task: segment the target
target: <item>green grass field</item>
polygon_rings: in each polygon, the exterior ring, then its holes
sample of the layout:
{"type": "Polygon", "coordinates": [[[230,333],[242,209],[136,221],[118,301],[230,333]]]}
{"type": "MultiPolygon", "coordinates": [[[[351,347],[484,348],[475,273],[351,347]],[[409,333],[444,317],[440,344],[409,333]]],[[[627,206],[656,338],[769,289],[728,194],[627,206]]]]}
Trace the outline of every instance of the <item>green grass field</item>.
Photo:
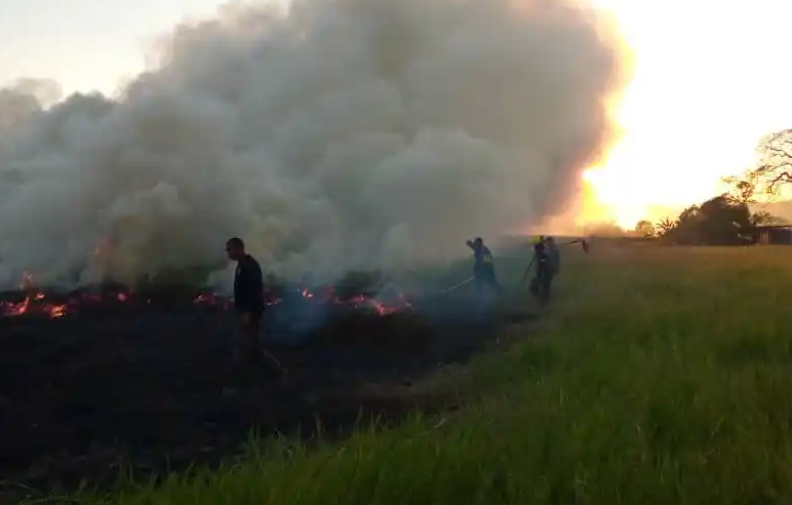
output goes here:
{"type": "MultiPolygon", "coordinates": [[[[344,443],[328,443],[309,449],[283,441],[255,446],[245,462],[216,472],[172,477],[160,487],[126,486],[106,499],[76,497],[76,502],[136,505],[195,504],[361,505],[562,504],[751,504],[792,503],[792,316],[788,310],[792,280],[792,249],[781,247],[694,249],[637,246],[620,248],[594,246],[591,255],[569,254],[557,287],[557,298],[539,320],[509,330],[510,344],[430,381],[423,388],[456,390],[467,398],[460,410],[444,415],[411,418],[392,430],[364,429],[344,443]]],[[[524,262],[505,260],[499,264],[501,277],[515,279],[524,262]]],[[[526,295],[513,302],[524,311],[534,310],[526,295]]]]}

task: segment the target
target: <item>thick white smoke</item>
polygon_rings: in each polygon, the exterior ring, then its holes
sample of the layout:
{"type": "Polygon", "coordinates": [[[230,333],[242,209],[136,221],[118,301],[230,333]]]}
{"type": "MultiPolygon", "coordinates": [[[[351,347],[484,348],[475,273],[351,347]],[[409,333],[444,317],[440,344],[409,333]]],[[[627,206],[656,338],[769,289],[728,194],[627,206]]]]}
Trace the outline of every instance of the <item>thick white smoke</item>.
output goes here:
{"type": "Polygon", "coordinates": [[[137,78],[117,101],[98,95],[76,95],[0,134],[0,285],[16,284],[25,270],[43,282],[88,282],[108,274],[124,281],[170,269],[223,264],[223,243],[231,236],[241,236],[266,269],[289,275],[307,271],[331,277],[350,268],[401,267],[465,252],[463,240],[475,235],[493,238],[556,212],[574,189],[578,169],[602,147],[611,130],[603,101],[625,78],[619,55],[591,12],[569,1],[447,0],[295,0],[288,15],[278,15],[263,7],[228,7],[216,19],[194,26],[180,26],[167,42],[159,68],[137,78]]]}
{"type": "Polygon", "coordinates": [[[11,85],[0,90],[0,134],[29,119],[34,115],[42,111],[43,107],[57,102],[61,97],[61,89],[58,83],[50,80],[32,79],[19,79],[11,85]]]}

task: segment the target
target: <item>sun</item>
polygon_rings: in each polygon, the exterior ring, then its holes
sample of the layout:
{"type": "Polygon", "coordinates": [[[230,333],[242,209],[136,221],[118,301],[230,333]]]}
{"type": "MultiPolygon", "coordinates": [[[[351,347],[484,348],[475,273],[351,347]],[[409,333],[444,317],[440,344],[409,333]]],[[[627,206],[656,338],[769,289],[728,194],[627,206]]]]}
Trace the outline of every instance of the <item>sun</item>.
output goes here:
{"type": "Polygon", "coordinates": [[[615,119],[623,133],[603,161],[585,172],[584,180],[588,190],[581,220],[609,219],[631,229],[639,219],[657,220],[722,192],[726,188],[721,178],[743,171],[753,163],[755,146],[763,134],[789,127],[792,122],[792,100],[785,99],[792,87],[792,67],[785,65],[786,22],[792,15],[792,3],[764,0],[735,0],[731,2],[667,0],[591,0],[599,7],[611,11],[635,58],[634,77],[613,111],[615,119]]]}

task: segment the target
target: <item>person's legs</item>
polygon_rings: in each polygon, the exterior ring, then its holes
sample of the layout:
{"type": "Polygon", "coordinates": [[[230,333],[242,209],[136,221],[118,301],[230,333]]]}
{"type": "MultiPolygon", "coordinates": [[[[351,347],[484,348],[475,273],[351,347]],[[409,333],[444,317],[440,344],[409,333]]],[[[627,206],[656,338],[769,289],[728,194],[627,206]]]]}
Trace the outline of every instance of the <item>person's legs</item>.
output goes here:
{"type": "Polygon", "coordinates": [[[544,290],[544,295],[545,299],[549,299],[549,298],[551,294],[551,287],[554,274],[550,272],[548,272],[545,276],[544,285],[543,292],[544,290]]]}
{"type": "Polygon", "coordinates": [[[499,283],[493,266],[491,264],[487,270],[487,278],[488,284],[491,290],[495,294],[500,294],[502,290],[502,286],[499,283]]]}
{"type": "Polygon", "coordinates": [[[254,342],[255,346],[253,353],[255,363],[263,365],[275,375],[283,384],[287,379],[288,373],[281,363],[276,359],[274,355],[260,344],[259,336],[260,336],[261,321],[263,313],[254,314],[255,319],[256,333],[255,339],[251,340],[254,342]]]}
{"type": "Polygon", "coordinates": [[[474,269],[474,287],[476,296],[478,299],[482,299],[484,292],[486,283],[483,275],[481,269],[474,269]]]}
{"type": "Polygon", "coordinates": [[[533,295],[541,302],[545,301],[547,293],[547,277],[548,277],[546,268],[540,264],[537,268],[535,276],[531,281],[530,290],[533,295]]]}
{"type": "Polygon", "coordinates": [[[240,316],[240,341],[238,346],[239,352],[239,359],[251,362],[255,360],[259,346],[259,327],[261,316],[255,313],[242,313],[240,316]]]}
{"type": "Polygon", "coordinates": [[[538,273],[533,276],[530,282],[529,291],[530,289],[531,294],[538,298],[539,294],[539,278],[538,273]]]}
{"type": "Polygon", "coordinates": [[[544,303],[549,299],[550,293],[550,286],[552,279],[552,272],[546,268],[542,270],[539,278],[540,282],[540,298],[544,303]]]}

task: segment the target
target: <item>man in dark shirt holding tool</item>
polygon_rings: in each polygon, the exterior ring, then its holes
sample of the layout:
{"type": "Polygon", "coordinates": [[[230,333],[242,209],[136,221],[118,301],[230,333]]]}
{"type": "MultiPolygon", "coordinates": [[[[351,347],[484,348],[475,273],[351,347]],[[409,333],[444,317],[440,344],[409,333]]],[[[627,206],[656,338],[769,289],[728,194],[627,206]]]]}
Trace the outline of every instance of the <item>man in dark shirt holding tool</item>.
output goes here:
{"type": "Polygon", "coordinates": [[[243,341],[242,345],[247,358],[251,361],[256,361],[262,357],[266,358],[281,377],[285,378],[285,371],[278,361],[268,352],[260,348],[258,340],[261,320],[265,309],[263,275],[259,263],[250,255],[246,253],[244,243],[241,238],[233,237],[226,242],[226,251],[230,260],[237,262],[234,284],[234,306],[240,317],[240,325],[243,335],[243,341]]]}

